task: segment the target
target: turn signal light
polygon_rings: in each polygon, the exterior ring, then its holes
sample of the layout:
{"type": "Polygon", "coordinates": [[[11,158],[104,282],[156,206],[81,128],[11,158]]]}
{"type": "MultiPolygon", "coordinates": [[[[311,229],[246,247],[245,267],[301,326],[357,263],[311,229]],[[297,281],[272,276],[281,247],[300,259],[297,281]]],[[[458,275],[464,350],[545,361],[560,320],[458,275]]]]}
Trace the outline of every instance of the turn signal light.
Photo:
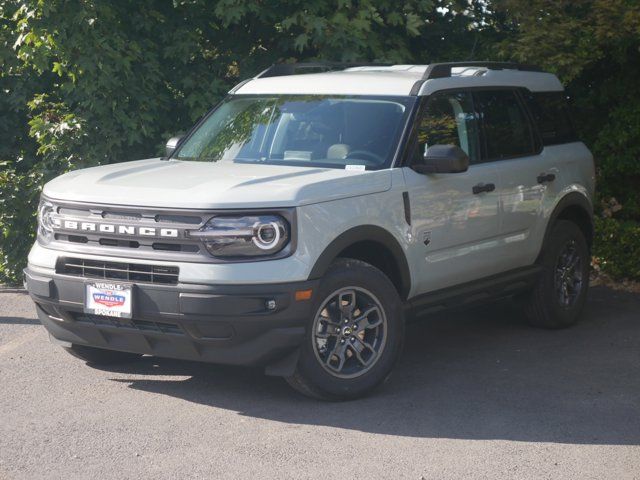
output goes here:
{"type": "Polygon", "coordinates": [[[301,301],[310,300],[312,296],[312,289],[307,289],[309,290],[304,290],[296,291],[295,294],[295,300],[297,301],[301,301]]]}

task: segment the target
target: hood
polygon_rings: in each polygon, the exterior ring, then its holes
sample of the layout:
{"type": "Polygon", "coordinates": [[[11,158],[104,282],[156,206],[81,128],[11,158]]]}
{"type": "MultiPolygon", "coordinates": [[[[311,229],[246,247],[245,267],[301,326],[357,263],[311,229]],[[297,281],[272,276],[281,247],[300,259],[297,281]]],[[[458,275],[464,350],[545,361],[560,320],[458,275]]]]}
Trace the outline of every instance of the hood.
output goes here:
{"type": "Polygon", "coordinates": [[[192,208],[196,209],[285,207],[296,206],[385,191],[391,188],[391,170],[370,171],[250,164],[198,162],[190,162],[171,160],[149,159],[137,161],[106,165],[73,171],[56,178],[45,185],[43,192],[48,198],[60,200],[117,205],[171,208],[192,208]]]}

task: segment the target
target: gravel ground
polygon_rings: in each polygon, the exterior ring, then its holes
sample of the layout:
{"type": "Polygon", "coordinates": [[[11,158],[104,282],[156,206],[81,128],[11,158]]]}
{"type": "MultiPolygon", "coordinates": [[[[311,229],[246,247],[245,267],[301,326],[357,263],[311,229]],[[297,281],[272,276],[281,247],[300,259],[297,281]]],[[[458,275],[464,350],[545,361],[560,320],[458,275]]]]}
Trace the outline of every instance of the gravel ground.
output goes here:
{"type": "Polygon", "coordinates": [[[550,332],[528,328],[510,304],[505,302],[467,312],[445,314],[411,326],[405,353],[393,378],[370,398],[346,403],[320,403],[296,395],[282,380],[263,376],[260,371],[149,358],[109,370],[92,369],[49,342],[27,295],[13,292],[0,292],[0,479],[278,478],[429,479],[640,479],[640,295],[593,288],[582,324],[569,330],[550,332]]]}

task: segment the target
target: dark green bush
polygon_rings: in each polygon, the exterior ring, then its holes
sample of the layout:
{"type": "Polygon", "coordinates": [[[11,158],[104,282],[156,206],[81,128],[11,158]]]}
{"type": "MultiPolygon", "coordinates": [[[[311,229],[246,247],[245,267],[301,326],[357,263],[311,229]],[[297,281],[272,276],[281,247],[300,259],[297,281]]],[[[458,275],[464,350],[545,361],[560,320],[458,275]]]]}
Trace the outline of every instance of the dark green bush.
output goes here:
{"type": "Polygon", "coordinates": [[[634,221],[620,220],[609,218],[595,218],[595,233],[593,253],[595,267],[601,271],[615,278],[627,278],[633,280],[640,281],[640,224],[634,221]]]}
{"type": "Polygon", "coordinates": [[[0,283],[8,282],[15,283],[21,278],[21,271],[24,266],[25,260],[34,238],[36,230],[36,210],[41,186],[43,178],[41,173],[35,172],[21,174],[12,169],[7,169],[6,162],[0,162],[0,203],[0,283]]]}

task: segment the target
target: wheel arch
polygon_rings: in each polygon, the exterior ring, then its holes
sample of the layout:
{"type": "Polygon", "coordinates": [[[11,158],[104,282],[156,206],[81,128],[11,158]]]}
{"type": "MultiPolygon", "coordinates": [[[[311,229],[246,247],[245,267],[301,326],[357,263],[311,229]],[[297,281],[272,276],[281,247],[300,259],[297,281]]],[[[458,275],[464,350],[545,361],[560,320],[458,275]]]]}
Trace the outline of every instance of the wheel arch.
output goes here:
{"type": "Polygon", "coordinates": [[[539,255],[542,255],[542,250],[547,241],[554,224],[557,220],[568,220],[574,222],[583,232],[587,241],[589,248],[592,246],[594,235],[593,206],[589,200],[584,194],[576,192],[571,192],[561,198],[554,208],[549,217],[539,255]]]}
{"type": "Polygon", "coordinates": [[[411,275],[405,252],[396,238],[388,231],[381,227],[373,225],[364,225],[349,229],[338,236],[328,245],[316,261],[309,275],[309,280],[321,278],[335,259],[342,257],[353,258],[364,261],[376,267],[388,276],[396,288],[402,300],[407,300],[411,287],[411,275]]]}

